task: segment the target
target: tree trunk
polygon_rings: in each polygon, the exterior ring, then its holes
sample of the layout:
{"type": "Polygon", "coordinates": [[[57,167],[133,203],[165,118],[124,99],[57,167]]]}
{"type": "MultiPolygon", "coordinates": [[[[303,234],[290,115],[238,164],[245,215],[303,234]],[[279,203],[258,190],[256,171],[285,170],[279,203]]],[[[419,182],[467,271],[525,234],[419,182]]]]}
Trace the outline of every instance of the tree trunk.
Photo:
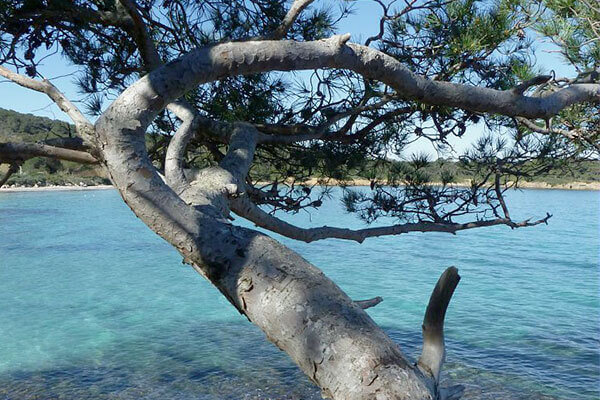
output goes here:
{"type": "Polygon", "coordinates": [[[106,131],[101,122],[97,127],[102,142],[106,144],[103,153],[108,171],[125,201],[146,224],[176,247],[193,267],[215,285],[238,310],[264,331],[268,339],[288,354],[321,389],[324,396],[335,399],[436,399],[435,385],[421,370],[406,360],[397,346],[358,305],[320,271],[294,252],[267,236],[252,230],[232,226],[209,204],[194,208],[187,205],[165,184],[149,165],[147,157],[140,157],[133,138],[116,134],[114,130],[106,131]]]}
{"type": "MultiPolygon", "coordinates": [[[[147,156],[144,138],[146,128],[160,110],[182,93],[189,84],[210,80],[223,73],[224,68],[232,68],[228,53],[202,50],[203,58],[191,58],[192,63],[177,61],[143,78],[124,92],[98,120],[95,127],[104,164],[125,202],[150,228],[178,249],[188,263],[215,285],[238,310],[264,331],[268,339],[291,357],[312,381],[320,387],[324,397],[343,400],[360,399],[437,399],[441,397],[430,368],[423,368],[408,361],[397,346],[356,303],[320,271],[297,254],[271,238],[256,231],[230,225],[225,216],[222,204],[236,187],[243,187],[243,176],[250,164],[254,148],[244,149],[244,144],[251,138],[243,133],[231,141],[230,152],[222,163],[223,167],[208,171],[192,206],[182,200],[160,177],[147,156]]],[[[259,56],[255,60],[271,65],[280,61],[259,56]]],[[[323,43],[326,48],[334,47],[324,53],[336,53],[337,44],[323,43]]],[[[296,54],[291,61],[281,61],[284,68],[299,58],[296,54]]]]}

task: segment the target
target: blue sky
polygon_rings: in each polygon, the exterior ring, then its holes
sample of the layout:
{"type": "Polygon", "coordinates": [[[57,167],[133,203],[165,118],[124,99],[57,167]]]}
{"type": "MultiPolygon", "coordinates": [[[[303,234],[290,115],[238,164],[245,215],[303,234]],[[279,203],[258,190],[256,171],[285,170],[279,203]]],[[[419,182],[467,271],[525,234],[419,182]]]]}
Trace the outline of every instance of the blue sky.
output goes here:
{"type": "MultiPolygon", "coordinates": [[[[58,109],[47,96],[21,87],[11,82],[0,80],[0,108],[10,109],[20,112],[69,121],[68,117],[58,109]]],[[[355,13],[348,18],[339,22],[339,33],[348,32],[352,34],[351,41],[360,43],[378,32],[378,19],[381,13],[381,7],[374,1],[368,0],[353,1],[355,13]]],[[[54,56],[47,59],[39,69],[43,76],[49,79],[64,93],[73,101],[81,98],[74,83],[74,74],[78,69],[59,56],[54,56]]],[[[539,40],[536,44],[536,54],[540,65],[545,66],[548,70],[554,69],[559,76],[574,76],[574,71],[566,65],[557,54],[551,52],[552,46],[539,40]]],[[[459,154],[469,146],[471,142],[483,134],[482,128],[476,126],[469,129],[462,139],[449,140],[459,154]]],[[[420,152],[428,153],[435,157],[434,149],[428,141],[424,140],[407,147],[407,153],[420,152]]],[[[337,2],[318,1],[317,6],[324,4],[331,6],[337,2]]]]}

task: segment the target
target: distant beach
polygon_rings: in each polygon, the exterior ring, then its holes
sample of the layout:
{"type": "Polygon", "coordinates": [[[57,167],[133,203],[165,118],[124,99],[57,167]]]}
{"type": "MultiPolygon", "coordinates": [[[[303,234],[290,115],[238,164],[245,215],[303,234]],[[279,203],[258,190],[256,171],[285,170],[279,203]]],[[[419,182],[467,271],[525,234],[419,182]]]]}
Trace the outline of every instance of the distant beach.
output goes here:
{"type": "Polygon", "coordinates": [[[5,192],[23,192],[46,191],[80,191],[99,190],[114,189],[114,186],[110,185],[76,186],[78,185],[55,185],[53,186],[39,186],[25,187],[21,186],[17,187],[13,186],[4,187],[0,188],[0,193],[5,192]]]}
{"type": "MultiPolygon", "coordinates": [[[[35,186],[31,187],[19,186],[10,186],[0,188],[0,193],[5,192],[21,192],[44,191],[75,191],[98,190],[114,189],[113,185],[91,185],[87,186],[71,185],[54,185],[52,186],[35,186]]],[[[545,182],[520,182],[519,187],[523,189],[545,189],[568,190],[589,190],[600,191],[600,182],[571,182],[567,184],[559,184],[551,185],[545,182]]],[[[343,184],[346,186],[370,186],[371,180],[359,178],[343,184]]],[[[297,185],[319,185],[319,178],[312,178],[302,182],[296,182],[297,185]]],[[[470,187],[470,182],[458,182],[451,185],[461,187],[470,187]]],[[[342,186],[341,182],[334,180],[328,180],[328,186],[342,186]]],[[[441,185],[441,183],[432,182],[432,185],[441,185]]],[[[269,183],[260,183],[264,185],[269,183]]]]}
{"type": "MultiPolygon", "coordinates": [[[[600,190],[600,182],[580,182],[576,181],[568,183],[551,185],[545,182],[531,182],[521,181],[519,183],[519,187],[525,189],[548,189],[571,190],[600,190]]],[[[345,186],[368,186],[372,183],[370,180],[361,178],[350,180],[350,184],[346,183],[345,186]]],[[[467,181],[450,183],[451,186],[464,187],[469,187],[472,185],[467,181]]],[[[314,185],[319,183],[319,178],[311,178],[301,183],[307,185],[314,185]]],[[[339,182],[333,179],[328,181],[328,186],[340,186],[339,182]]],[[[441,186],[441,182],[432,182],[431,185],[436,186],[441,186]]]]}

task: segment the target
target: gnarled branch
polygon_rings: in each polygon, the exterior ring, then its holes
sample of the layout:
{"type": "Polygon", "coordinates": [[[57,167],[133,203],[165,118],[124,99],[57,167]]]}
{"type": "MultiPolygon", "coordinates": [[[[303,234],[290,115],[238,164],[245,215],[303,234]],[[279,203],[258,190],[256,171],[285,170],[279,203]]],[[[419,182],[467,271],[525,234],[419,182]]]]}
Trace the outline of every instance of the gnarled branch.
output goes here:
{"type": "MultiPolygon", "coordinates": [[[[173,83],[164,89],[165,98],[179,96],[191,87],[228,76],[242,75],[279,70],[284,71],[320,68],[338,68],[352,70],[370,79],[378,80],[394,88],[400,97],[428,104],[456,107],[478,112],[489,112],[512,116],[522,116],[528,118],[546,118],[575,103],[584,102],[600,102],[600,84],[574,84],[543,97],[533,97],[515,94],[511,89],[505,91],[441,81],[433,81],[414,73],[397,60],[375,49],[347,42],[349,35],[339,35],[326,40],[307,42],[283,41],[255,41],[226,43],[195,50],[166,66],[161,67],[148,76],[143,78],[128,90],[133,90],[137,86],[173,83]]],[[[150,108],[161,109],[166,105],[156,102],[150,108]]]]}
{"type": "MultiPolygon", "coordinates": [[[[237,309],[257,325],[309,375],[329,397],[345,400],[371,398],[377,394],[391,398],[433,398],[442,391],[432,392],[431,380],[409,362],[392,342],[359,307],[319,271],[293,252],[262,234],[228,224],[224,217],[207,211],[215,207],[190,207],[163,182],[146,154],[144,135],[149,124],[164,107],[196,85],[229,76],[277,70],[292,70],[312,68],[347,68],[373,79],[378,79],[391,86],[405,98],[435,104],[443,104],[476,110],[532,117],[543,116],[576,101],[595,100],[600,90],[598,85],[574,85],[544,98],[535,98],[502,91],[431,81],[413,74],[396,60],[372,49],[347,43],[346,35],[327,40],[303,43],[289,41],[228,43],[197,50],[152,72],[124,91],[96,122],[96,130],[104,145],[102,152],[111,177],[129,207],[153,230],[171,243],[195,269],[209,279],[237,309]],[[354,357],[355,351],[360,351],[361,358],[354,357]]],[[[233,176],[243,172],[248,155],[235,152],[245,146],[241,141],[239,147],[233,145],[230,159],[237,159],[235,168],[229,170],[225,161],[221,167],[233,176]]],[[[504,219],[458,224],[432,224],[453,231],[473,227],[515,223],[504,219]]],[[[389,228],[369,228],[367,232],[380,232],[389,228]]]]}

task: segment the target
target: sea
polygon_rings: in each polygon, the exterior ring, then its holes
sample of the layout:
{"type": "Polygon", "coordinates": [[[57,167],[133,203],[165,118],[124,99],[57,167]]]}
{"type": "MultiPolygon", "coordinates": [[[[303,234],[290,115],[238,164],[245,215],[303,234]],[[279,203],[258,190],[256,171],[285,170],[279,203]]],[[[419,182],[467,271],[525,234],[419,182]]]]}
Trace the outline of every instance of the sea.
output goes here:
{"type": "MultiPolygon", "coordinates": [[[[237,312],[218,291],[182,261],[181,257],[171,246],[152,232],[128,209],[115,190],[0,193],[0,400],[45,399],[320,399],[319,392],[283,352],[267,341],[263,333],[237,312]]],[[[464,399],[481,400],[518,399],[600,399],[600,191],[525,190],[508,193],[513,218],[537,218],[553,214],[548,224],[514,230],[504,226],[476,229],[452,235],[443,233],[414,233],[370,239],[361,244],[334,239],[307,244],[273,235],[320,268],[355,300],[381,296],[385,301],[367,311],[412,360],[418,358],[421,342],[421,323],[431,290],[446,267],[456,265],[462,278],[446,315],[447,357],[442,376],[443,384],[462,384],[466,387],[464,399]]],[[[364,227],[356,217],[343,211],[339,187],[319,210],[282,217],[301,226],[331,226],[364,227]]],[[[238,218],[233,224],[252,225],[238,218]]]]}

